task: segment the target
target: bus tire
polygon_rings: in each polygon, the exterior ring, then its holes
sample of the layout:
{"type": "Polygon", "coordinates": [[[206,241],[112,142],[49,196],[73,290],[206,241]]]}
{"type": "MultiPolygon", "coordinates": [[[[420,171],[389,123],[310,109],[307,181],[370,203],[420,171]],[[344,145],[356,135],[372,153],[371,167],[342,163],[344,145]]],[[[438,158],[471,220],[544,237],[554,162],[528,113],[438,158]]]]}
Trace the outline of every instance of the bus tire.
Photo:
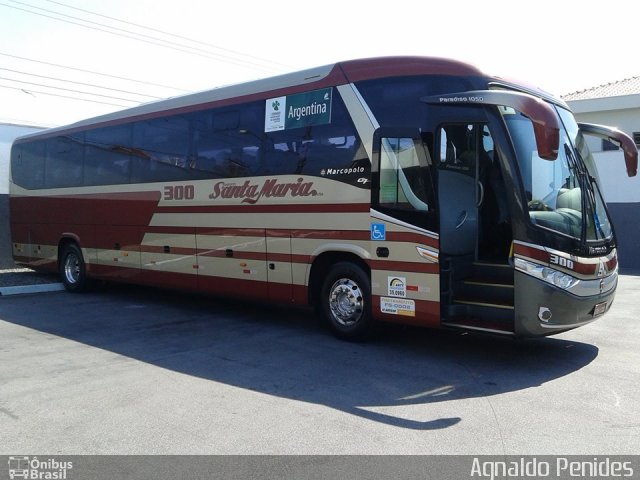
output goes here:
{"type": "Polygon", "coordinates": [[[371,312],[371,290],[369,276],[360,266],[350,262],[339,262],[332,266],[324,280],[320,298],[320,310],[324,319],[334,334],[339,338],[352,341],[359,341],[367,338],[373,333],[375,324],[371,312]]]}
{"type": "Polygon", "coordinates": [[[63,284],[68,291],[76,293],[86,291],[89,283],[86,274],[86,267],[81,249],[75,243],[70,243],[64,247],[61,256],[59,266],[59,273],[63,284]]]}

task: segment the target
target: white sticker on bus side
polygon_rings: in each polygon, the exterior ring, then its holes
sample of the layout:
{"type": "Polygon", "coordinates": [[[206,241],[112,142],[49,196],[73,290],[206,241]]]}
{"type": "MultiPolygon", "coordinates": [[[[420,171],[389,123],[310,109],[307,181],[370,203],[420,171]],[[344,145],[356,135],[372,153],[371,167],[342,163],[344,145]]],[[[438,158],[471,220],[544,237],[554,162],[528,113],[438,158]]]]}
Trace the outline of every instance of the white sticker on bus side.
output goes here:
{"type": "Polygon", "coordinates": [[[265,125],[265,132],[277,131],[285,129],[285,125],[287,101],[287,97],[285,96],[275,98],[267,99],[266,102],[265,125]]]}
{"type": "Polygon", "coordinates": [[[381,297],[380,309],[382,313],[390,314],[395,315],[408,316],[415,317],[415,301],[410,299],[398,298],[381,297]]]}
{"type": "Polygon", "coordinates": [[[393,297],[406,297],[406,278],[402,277],[388,276],[388,290],[387,295],[393,297]]]}

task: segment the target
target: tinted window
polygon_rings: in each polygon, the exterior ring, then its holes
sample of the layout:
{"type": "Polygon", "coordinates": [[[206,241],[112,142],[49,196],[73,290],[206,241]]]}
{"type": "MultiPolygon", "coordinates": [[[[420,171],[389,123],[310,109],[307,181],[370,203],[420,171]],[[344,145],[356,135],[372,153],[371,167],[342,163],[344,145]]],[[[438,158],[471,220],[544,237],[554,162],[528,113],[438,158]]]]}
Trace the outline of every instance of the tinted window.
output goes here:
{"type": "Polygon", "coordinates": [[[131,167],[131,136],[132,132],[131,125],[122,125],[87,131],[86,134],[84,177],[86,185],[104,185],[129,183],[131,167]]]}
{"type": "MultiPolygon", "coordinates": [[[[226,178],[282,174],[323,176],[366,188],[370,184],[361,180],[370,178],[370,162],[340,97],[336,95],[332,99],[331,123],[265,133],[265,101],[259,101],[211,110],[148,120],[96,129],[49,140],[47,162],[57,166],[46,175],[48,186],[62,187],[170,181],[210,178],[226,178]]],[[[13,176],[33,188],[43,188],[45,179],[45,148],[43,143],[21,145],[25,153],[21,155],[17,149],[13,176]]]]}
{"type": "Polygon", "coordinates": [[[133,133],[134,137],[131,151],[132,169],[132,183],[165,181],[187,179],[191,178],[192,157],[190,155],[190,129],[188,120],[182,116],[173,116],[165,118],[153,119],[148,121],[138,122],[134,125],[133,133]]]}
{"type": "Polygon", "coordinates": [[[12,152],[12,176],[13,182],[27,189],[32,189],[43,188],[44,184],[45,164],[45,144],[42,140],[30,143],[26,143],[14,146],[12,152]]]}
{"type": "Polygon", "coordinates": [[[263,148],[265,137],[263,132],[264,122],[264,107],[260,101],[248,104],[193,114],[191,118],[193,127],[193,150],[195,155],[193,168],[211,177],[237,177],[259,175],[264,173],[264,163],[263,148]]]}
{"type": "Polygon", "coordinates": [[[60,136],[46,140],[45,184],[46,188],[57,188],[77,186],[82,185],[83,177],[83,144],[80,136],[60,136]]]}
{"type": "Polygon", "coordinates": [[[370,161],[356,133],[350,118],[339,96],[334,95],[332,101],[331,122],[328,124],[283,130],[269,133],[269,140],[265,153],[265,174],[302,174],[325,177],[365,187],[368,183],[358,183],[358,178],[370,178],[370,161]]]}
{"type": "Polygon", "coordinates": [[[361,82],[357,84],[358,89],[381,126],[411,126],[433,131],[434,129],[428,114],[429,108],[426,104],[420,101],[421,97],[425,96],[469,90],[474,88],[472,80],[458,77],[440,76],[422,76],[418,77],[388,78],[361,82]]]}
{"type": "Polygon", "coordinates": [[[481,153],[483,157],[489,156],[488,151],[492,151],[493,147],[485,149],[484,145],[480,148],[479,144],[480,138],[487,138],[482,136],[480,129],[485,127],[472,124],[454,124],[445,126],[439,129],[440,146],[438,167],[442,169],[452,170],[473,177],[476,175],[476,170],[477,158],[481,153]]]}

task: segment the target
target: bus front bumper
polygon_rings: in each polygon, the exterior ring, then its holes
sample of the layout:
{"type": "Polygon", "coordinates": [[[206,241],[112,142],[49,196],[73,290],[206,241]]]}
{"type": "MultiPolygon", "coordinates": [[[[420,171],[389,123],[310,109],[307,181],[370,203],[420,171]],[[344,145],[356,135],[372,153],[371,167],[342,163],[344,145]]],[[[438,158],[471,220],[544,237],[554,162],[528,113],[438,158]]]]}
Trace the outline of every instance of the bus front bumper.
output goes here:
{"type": "Polygon", "coordinates": [[[519,337],[534,337],[551,335],[576,328],[589,323],[599,318],[610,309],[614,300],[618,277],[617,271],[605,278],[583,282],[590,287],[575,291],[581,295],[574,294],[516,270],[515,275],[515,334],[519,337]]]}

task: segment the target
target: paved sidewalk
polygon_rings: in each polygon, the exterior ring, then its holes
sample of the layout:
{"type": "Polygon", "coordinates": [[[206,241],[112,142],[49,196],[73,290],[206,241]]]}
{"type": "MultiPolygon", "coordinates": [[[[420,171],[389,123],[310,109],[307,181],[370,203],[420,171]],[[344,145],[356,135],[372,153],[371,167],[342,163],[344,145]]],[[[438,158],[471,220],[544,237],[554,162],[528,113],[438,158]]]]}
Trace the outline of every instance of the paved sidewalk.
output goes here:
{"type": "Polygon", "coordinates": [[[57,274],[39,273],[27,268],[14,268],[12,269],[0,269],[0,296],[16,294],[35,293],[61,290],[64,288],[60,282],[57,274]]]}
{"type": "Polygon", "coordinates": [[[12,269],[0,269],[0,287],[32,285],[37,284],[46,284],[59,282],[58,276],[54,274],[40,273],[27,268],[14,268],[12,269]]]}

